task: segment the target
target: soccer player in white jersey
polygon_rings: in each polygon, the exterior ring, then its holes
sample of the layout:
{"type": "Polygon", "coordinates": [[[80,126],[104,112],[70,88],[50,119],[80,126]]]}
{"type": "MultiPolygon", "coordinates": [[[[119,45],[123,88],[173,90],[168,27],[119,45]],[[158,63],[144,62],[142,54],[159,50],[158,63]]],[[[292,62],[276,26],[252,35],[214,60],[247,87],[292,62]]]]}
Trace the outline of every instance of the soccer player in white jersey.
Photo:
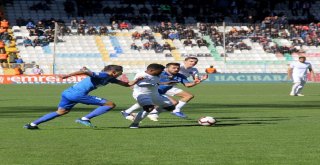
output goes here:
{"type": "MultiPolygon", "coordinates": [[[[174,110],[174,106],[168,98],[160,95],[158,91],[158,86],[160,82],[160,78],[159,75],[161,74],[165,67],[163,65],[157,64],[150,64],[145,72],[137,73],[135,77],[141,77],[145,78],[141,80],[134,85],[133,90],[133,97],[136,99],[140,106],[142,106],[142,110],[137,114],[133,122],[129,127],[132,128],[139,128],[139,125],[140,121],[144,119],[149,113],[150,112],[157,107],[158,112],[159,111],[163,110],[162,109],[170,111],[174,110]]],[[[170,83],[169,81],[168,84],[170,83]]]]}
{"type": "Polygon", "coordinates": [[[306,57],[304,56],[300,56],[299,59],[299,61],[291,63],[288,70],[288,78],[293,80],[294,85],[293,83],[292,89],[290,93],[290,96],[304,96],[301,92],[307,80],[307,75],[308,69],[311,74],[312,81],[314,81],[315,76],[313,71],[311,63],[307,62],[306,61],[306,57]]]}
{"type": "MultiPolygon", "coordinates": [[[[180,97],[180,99],[173,112],[171,113],[174,115],[182,118],[186,118],[187,117],[182,111],[181,113],[181,108],[188,102],[194,98],[193,94],[190,93],[176,87],[173,87],[165,93],[168,96],[176,96],[180,97]]],[[[185,58],[184,62],[180,67],[180,69],[179,73],[185,75],[183,76],[189,77],[191,76],[193,80],[197,81],[202,81],[207,80],[208,76],[207,74],[203,76],[200,80],[198,71],[194,66],[197,64],[198,60],[196,57],[189,57],[185,58]]],[[[127,116],[140,107],[137,103],[126,110],[125,111],[121,111],[122,115],[128,120],[127,116]]],[[[158,121],[158,114],[156,110],[154,110],[148,116],[150,119],[154,121],[158,121]]],[[[169,99],[174,99],[172,98],[171,98],[169,99]]]]}

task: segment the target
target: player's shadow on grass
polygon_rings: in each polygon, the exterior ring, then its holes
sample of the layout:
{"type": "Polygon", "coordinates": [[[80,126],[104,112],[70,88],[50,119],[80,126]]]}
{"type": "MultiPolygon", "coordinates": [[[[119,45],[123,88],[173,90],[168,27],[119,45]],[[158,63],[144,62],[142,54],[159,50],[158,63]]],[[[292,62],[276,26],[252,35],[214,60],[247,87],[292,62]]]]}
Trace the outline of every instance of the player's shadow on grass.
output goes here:
{"type": "MultiPolygon", "coordinates": [[[[0,118],[26,118],[30,117],[34,118],[35,117],[39,117],[39,115],[43,115],[47,113],[53,112],[57,110],[57,107],[47,106],[14,106],[10,107],[1,107],[0,114],[0,118]]],[[[95,107],[82,108],[75,108],[71,111],[80,112],[87,112],[87,113],[91,112],[94,108],[95,107]]]]}

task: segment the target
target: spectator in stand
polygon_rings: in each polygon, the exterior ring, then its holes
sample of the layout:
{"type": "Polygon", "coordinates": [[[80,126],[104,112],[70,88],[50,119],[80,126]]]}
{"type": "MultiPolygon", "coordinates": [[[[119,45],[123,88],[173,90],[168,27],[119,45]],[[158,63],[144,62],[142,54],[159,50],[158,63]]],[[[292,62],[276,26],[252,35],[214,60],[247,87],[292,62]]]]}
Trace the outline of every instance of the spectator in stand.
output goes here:
{"type": "Polygon", "coordinates": [[[116,21],[112,21],[111,28],[113,30],[117,30],[119,27],[118,23],[116,21]]]}
{"type": "Polygon", "coordinates": [[[132,32],[132,38],[133,40],[140,39],[141,38],[141,34],[137,31],[136,30],[133,34],[132,32]]]}
{"type": "Polygon", "coordinates": [[[192,42],[190,38],[187,39],[183,42],[184,46],[192,46],[193,43],[192,42]]]}
{"type": "Polygon", "coordinates": [[[6,63],[8,63],[7,59],[8,57],[7,52],[6,54],[5,48],[0,48],[0,63],[2,67],[6,67],[6,63]]]}
{"type": "Polygon", "coordinates": [[[66,35],[70,35],[71,33],[71,29],[63,24],[63,25],[58,26],[60,27],[59,33],[60,31],[59,35],[65,36],[66,35]]]}
{"type": "Polygon", "coordinates": [[[207,41],[202,38],[198,40],[197,39],[197,43],[199,47],[203,46],[207,47],[208,45],[207,41]]]}
{"type": "Polygon", "coordinates": [[[170,50],[171,52],[172,49],[169,43],[167,42],[165,42],[163,46],[163,50],[170,50]]]}
{"type": "Polygon", "coordinates": [[[17,65],[14,69],[15,76],[16,75],[22,75],[23,74],[23,70],[21,69],[21,65],[17,65]]]}
{"type": "Polygon", "coordinates": [[[12,39],[13,39],[11,35],[10,36],[8,32],[4,32],[1,36],[0,34],[0,40],[2,40],[6,45],[9,44],[12,39]]]}
{"type": "Polygon", "coordinates": [[[44,73],[43,70],[38,66],[40,65],[34,65],[36,66],[32,69],[32,73],[36,75],[42,75],[44,73]]]}
{"type": "Polygon", "coordinates": [[[141,40],[147,39],[145,40],[150,40],[154,39],[154,37],[151,33],[146,30],[145,29],[141,35],[141,40]]]}
{"type": "Polygon", "coordinates": [[[23,60],[19,55],[17,59],[15,59],[15,63],[19,64],[23,64],[25,62],[23,60]]]}
{"type": "Polygon", "coordinates": [[[211,66],[208,68],[207,67],[205,71],[208,75],[209,74],[217,73],[216,67],[215,69],[213,65],[209,65],[211,66]]]}
{"type": "Polygon", "coordinates": [[[4,29],[8,29],[9,27],[9,22],[5,19],[4,19],[0,22],[0,26],[4,28],[4,29]]]}
{"type": "Polygon", "coordinates": [[[11,41],[9,45],[6,49],[6,52],[9,53],[14,52],[12,53],[17,53],[18,52],[18,48],[17,50],[16,45],[14,41],[11,41]]]}
{"type": "Polygon", "coordinates": [[[30,20],[27,24],[26,27],[28,30],[35,29],[35,27],[34,23],[30,20]]]}
{"type": "Polygon", "coordinates": [[[79,22],[79,26],[83,26],[81,27],[85,28],[87,27],[87,21],[83,19],[82,18],[79,22]]]}
{"type": "Polygon", "coordinates": [[[122,23],[121,22],[119,26],[121,30],[125,29],[129,30],[129,24],[124,21],[122,23]]]}
{"type": "Polygon", "coordinates": [[[131,44],[131,48],[132,50],[136,50],[140,51],[141,47],[139,47],[134,43],[131,44]]]}
{"type": "Polygon", "coordinates": [[[9,63],[16,63],[16,60],[18,57],[16,52],[10,52],[9,54],[8,52],[9,57],[8,60],[9,58],[9,63]]]}
{"type": "Polygon", "coordinates": [[[88,28],[87,34],[90,35],[97,35],[98,33],[98,32],[95,27],[91,26],[88,28]]]}
{"type": "Polygon", "coordinates": [[[107,35],[107,27],[105,26],[100,26],[99,29],[99,35],[107,35]]]}
{"type": "Polygon", "coordinates": [[[24,46],[27,47],[29,46],[33,46],[33,43],[31,39],[27,37],[25,37],[23,41],[24,46]]]}
{"type": "Polygon", "coordinates": [[[150,50],[151,49],[151,45],[149,41],[147,41],[147,42],[143,44],[143,48],[146,50],[150,50]]]}
{"type": "Polygon", "coordinates": [[[5,44],[1,39],[0,41],[0,49],[4,49],[5,48],[5,44]]]}
{"type": "Polygon", "coordinates": [[[79,24],[78,23],[77,19],[75,18],[71,20],[71,28],[73,29],[77,29],[79,24]]]}
{"type": "Polygon", "coordinates": [[[77,30],[77,34],[80,35],[84,36],[85,34],[85,28],[83,26],[79,26],[77,30]]]}
{"type": "Polygon", "coordinates": [[[168,38],[172,40],[177,39],[179,39],[179,34],[176,32],[172,30],[171,30],[168,36],[168,38]]]}
{"type": "Polygon", "coordinates": [[[3,28],[5,27],[0,27],[0,35],[3,35],[6,31],[7,33],[7,29],[3,28]]]}

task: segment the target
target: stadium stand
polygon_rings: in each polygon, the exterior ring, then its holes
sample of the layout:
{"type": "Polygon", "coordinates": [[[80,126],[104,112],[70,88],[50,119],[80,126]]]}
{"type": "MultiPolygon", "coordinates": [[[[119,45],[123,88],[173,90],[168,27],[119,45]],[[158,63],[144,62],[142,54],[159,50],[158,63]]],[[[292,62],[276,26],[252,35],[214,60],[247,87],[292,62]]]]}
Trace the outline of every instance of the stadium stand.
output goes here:
{"type": "MultiPolygon", "coordinates": [[[[199,62],[197,66],[201,72],[205,72],[206,67],[213,64],[219,72],[228,73],[285,73],[287,69],[287,64],[301,55],[305,55],[314,64],[316,73],[319,69],[320,57],[319,41],[320,24],[315,23],[300,25],[301,24],[289,25],[290,21],[297,21],[310,18],[310,12],[314,13],[320,6],[318,1],[309,4],[301,3],[302,6],[309,6],[309,8],[297,12],[290,10],[291,1],[280,1],[274,4],[272,11],[280,16],[267,16],[258,23],[243,18],[226,15],[225,20],[245,22],[240,24],[227,23],[225,31],[221,23],[208,23],[212,18],[203,18],[206,8],[198,12],[186,14],[186,10],[194,11],[197,5],[192,3],[187,7],[178,3],[168,5],[155,1],[141,1],[134,4],[124,1],[94,1],[95,8],[79,12],[81,6],[85,5],[85,1],[57,0],[44,3],[39,0],[34,1],[13,1],[5,5],[5,13],[10,23],[15,47],[6,47],[7,51],[18,49],[19,55],[25,63],[25,74],[31,74],[31,68],[28,64],[39,64],[46,74],[62,74],[71,72],[85,66],[95,71],[99,70],[106,64],[121,64],[126,68],[125,73],[134,73],[142,70],[150,63],[155,62],[164,64],[173,61],[181,61],[187,56],[195,56],[199,58],[199,62]],[[53,42],[54,22],[59,22],[58,42],[55,47],[53,42]],[[223,42],[223,34],[224,30],[226,34],[225,50],[223,42]],[[184,21],[181,21],[180,14],[185,14],[184,21]]],[[[230,10],[234,12],[235,5],[231,3],[230,10]]],[[[320,18],[318,12],[313,18],[320,18]]],[[[7,69],[0,68],[0,74],[7,69]]],[[[215,19],[220,16],[212,14],[215,19]]],[[[261,1],[262,5],[266,1],[261,1]]]]}

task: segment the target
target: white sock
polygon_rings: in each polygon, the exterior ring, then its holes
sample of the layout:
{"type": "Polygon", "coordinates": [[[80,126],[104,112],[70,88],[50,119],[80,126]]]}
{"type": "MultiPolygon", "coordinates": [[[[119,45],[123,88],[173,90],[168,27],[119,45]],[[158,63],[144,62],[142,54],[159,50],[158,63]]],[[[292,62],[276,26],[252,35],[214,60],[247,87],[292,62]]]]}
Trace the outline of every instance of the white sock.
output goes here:
{"type": "Polygon", "coordinates": [[[294,83],[294,85],[292,87],[291,93],[289,94],[293,95],[296,95],[297,94],[297,90],[300,85],[300,83],[294,83]]]}
{"type": "Polygon", "coordinates": [[[181,101],[180,100],[176,106],[175,105],[175,110],[172,111],[174,112],[180,112],[182,107],[187,103],[182,101],[181,101]]]}
{"type": "Polygon", "coordinates": [[[149,113],[143,110],[139,112],[136,116],[133,122],[133,123],[137,123],[135,124],[140,123],[140,121],[142,121],[149,113]]]}
{"type": "Polygon", "coordinates": [[[149,113],[152,114],[158,114],[158,112],[156,108],[154,109],[149,113]]]}
{"type": "Polygon", "coordinates": [[[32,123],[29,124],[32,126],[38,126],[36,124],[32,123]]]}
{"type": "Polygon", "coordinates": [[[129,108],[125,110],[125,112],[130,114],[134,111],[142,107],[137,103],[133,105],[129,108]]]}
{"type": "Polygon", "coordinates": [[[81,120],[91,120],[85,117],[82,117],[81,120]]]}
{"type": "Polygon", "coordinates": [[[299,85],[297,88],[297,92],[295,93],[300,94],[303,88],[303,86],[299,85]]]}

